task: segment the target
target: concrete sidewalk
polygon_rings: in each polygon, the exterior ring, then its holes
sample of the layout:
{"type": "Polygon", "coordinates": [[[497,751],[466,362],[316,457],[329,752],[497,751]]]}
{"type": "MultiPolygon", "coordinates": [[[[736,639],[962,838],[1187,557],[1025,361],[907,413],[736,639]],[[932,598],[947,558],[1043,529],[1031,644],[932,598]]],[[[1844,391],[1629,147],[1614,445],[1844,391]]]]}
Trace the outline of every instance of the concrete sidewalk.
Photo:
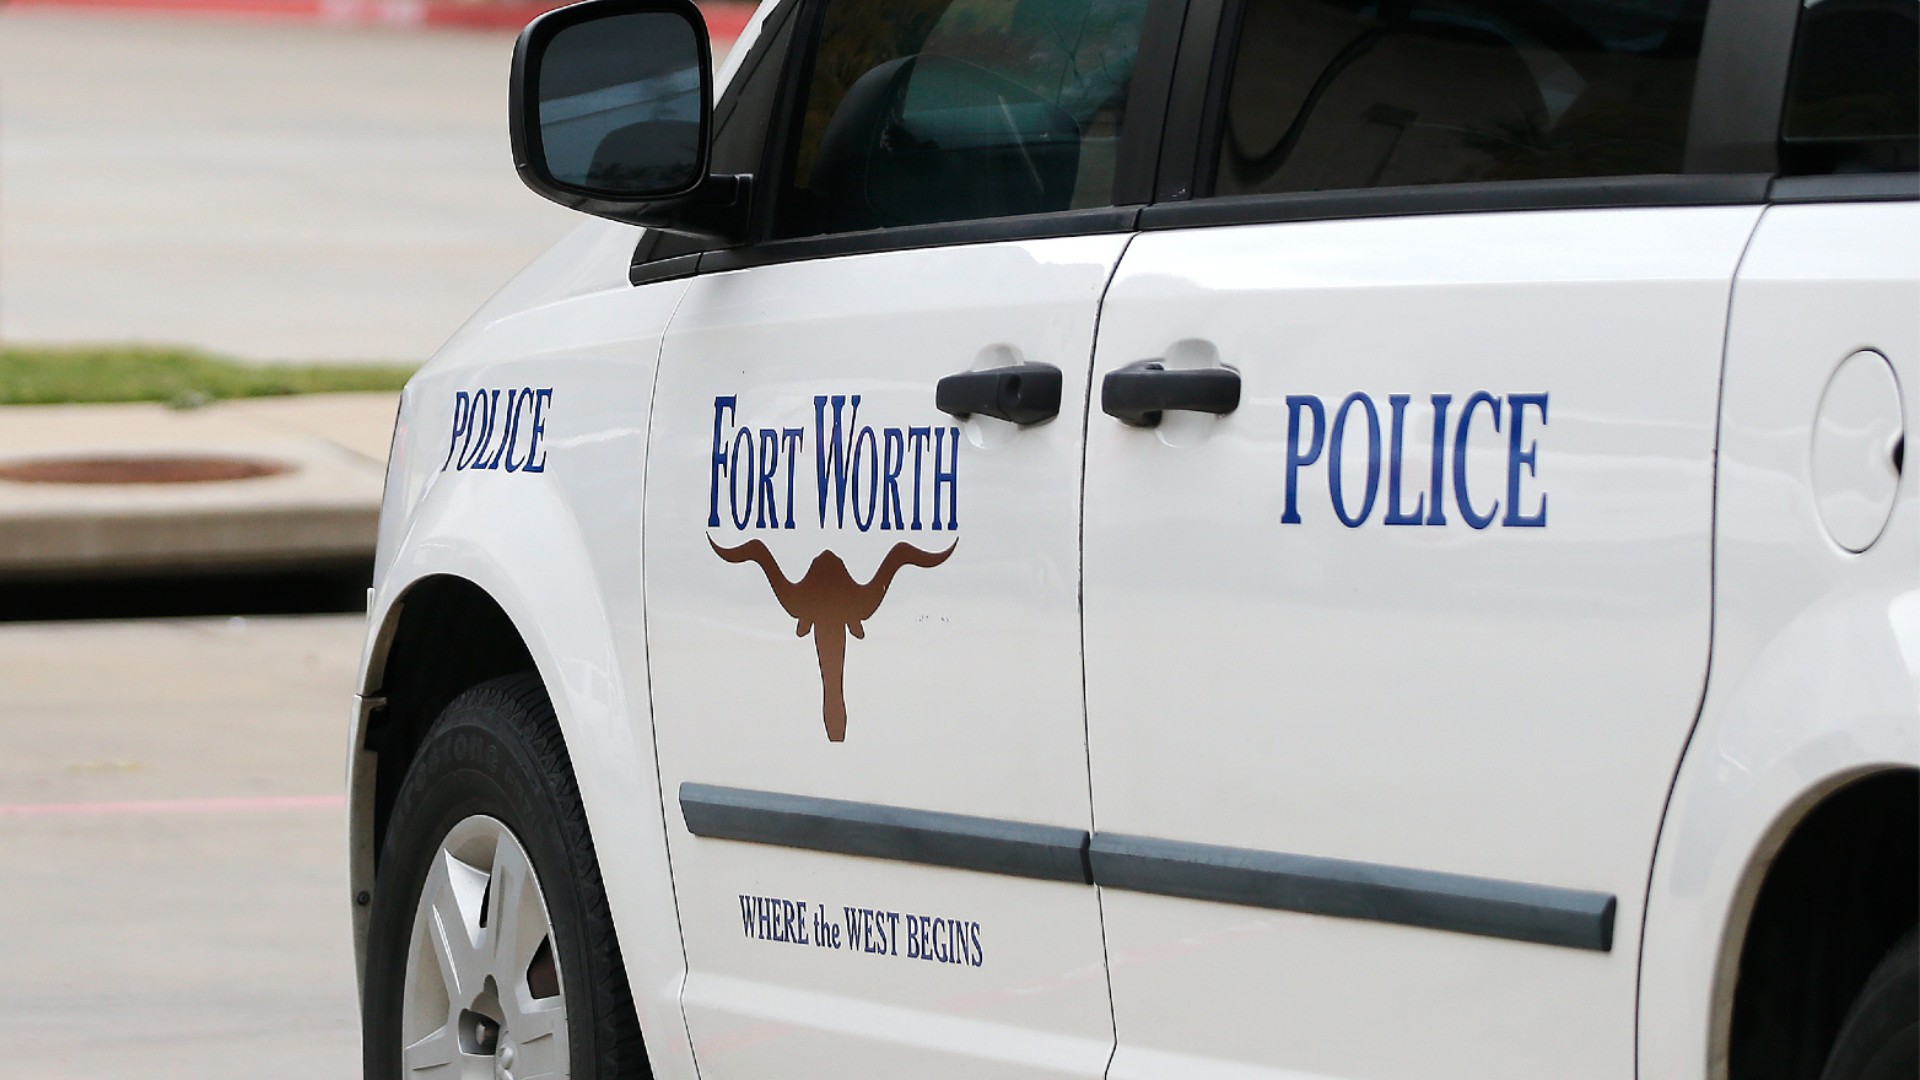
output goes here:
{"type": "Polygon", "coordinates": [[[180,483],[31,483],[0,478],[0,580],[50,574],[136,573],[215,568],[300,568],[372,556],[389,442],[397,401],[395,394],[339,394],[231,401],[183,411],[156,404],[0,407],[0,474],[23,465],[61,461],[205,458],[236,459],[282,470],[275,475],[236,480],[180,483]]]}

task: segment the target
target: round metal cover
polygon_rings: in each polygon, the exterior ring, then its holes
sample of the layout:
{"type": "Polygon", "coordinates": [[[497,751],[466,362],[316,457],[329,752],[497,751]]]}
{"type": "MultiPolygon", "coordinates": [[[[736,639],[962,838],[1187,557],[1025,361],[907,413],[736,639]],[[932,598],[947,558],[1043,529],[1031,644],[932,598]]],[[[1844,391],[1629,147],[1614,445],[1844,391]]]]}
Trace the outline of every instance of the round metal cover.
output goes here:
{"type": "Polygon", "coordinates": [[[271,476],[288,472],[288,465],[249,459],[209,456],[130,455],[122,456],[108,455],[0,463],[0,479],[20,483],[87,485],[164,484],[223,482],[271,476]]]}
{"type": "Polygon", "coordinates": [[[1886,357],[1871,350],[1854,353],[1832,375],[1820,402],[1813,432],[1811,475],[1820,518],[1834,541],[1848,551],[1861,552],[1872,546],[1886,526],[1895,503],[1904,452],[1904,422],[1899,384],[1886,357]]]}

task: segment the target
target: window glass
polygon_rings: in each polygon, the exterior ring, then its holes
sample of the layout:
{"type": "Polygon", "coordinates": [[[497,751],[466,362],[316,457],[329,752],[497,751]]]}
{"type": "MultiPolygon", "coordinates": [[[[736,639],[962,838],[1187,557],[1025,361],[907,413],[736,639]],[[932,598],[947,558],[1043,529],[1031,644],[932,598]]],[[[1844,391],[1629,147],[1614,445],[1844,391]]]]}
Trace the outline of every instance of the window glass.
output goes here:
{"type": "Polygon", "coordinates": [[[1802,8],[1783,123],[1783,163],[1787,171],[1797,173],[1913,171],[1920,165],[1920,0],[1814,0],[1802,8]]]}
{"type": "Polygon", "coordinates": [[[1146,0],[829,0],[805,95],[791,178],[780,204],[778,233],[793,236],[1107,206],[1111,201],[1119,139],[1146,0]]]}
{"type": "MultiPolygon", "coordinates": [[[[771,13],[751,52],[716,104],[713,117],[714,133],[709,169],[716,174],[757,174],[763,172],[763,155],[777,99],[781,72],[796,21],[792,14],[798,0],[788,0],[784,8],[771,13]]],[[[649,230],[643,238],[635,261],[645,262],[711,250],[717,245],[714,240],[649,230]]]]}
{"type": "Polygon", "coordinates": [[[1681,166],[1707,0],[1246,0],[1233,62],[1213,190],[1220,195],[1679,172],[1681,166]]]}

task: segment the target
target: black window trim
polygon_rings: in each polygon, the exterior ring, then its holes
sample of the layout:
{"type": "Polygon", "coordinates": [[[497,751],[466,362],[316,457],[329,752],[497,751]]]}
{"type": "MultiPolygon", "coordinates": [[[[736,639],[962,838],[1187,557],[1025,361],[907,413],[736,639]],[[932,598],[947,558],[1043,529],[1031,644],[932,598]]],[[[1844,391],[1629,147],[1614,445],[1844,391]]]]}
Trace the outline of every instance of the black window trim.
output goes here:
{"type": "Polygon", "coordinates": [[[927,224],[775,240],[702,253],[697,271],[702,274],[784,263],[906,250],[1052,238],[1136,232],[1141,206],[1121,206],[927,224]]]}
{"type": "Polygon", "coordinates": [[[1907,201],[1920,200],[1920,173],[1851,173],[1776,177],[1771,183],[1768,195],[1769,202],[1778,204],[1907,201]]]}
{"type": "Polygon", "coordinates": [[[1481,212],[1732,205],[1752,205],[1766,202],[1770,173],[1702,175],[1672,174],[1665,175],[1487,182],[1204,198],[1146,207],[1141,216],[1142,231],[1197,227],[1481,212]]]}

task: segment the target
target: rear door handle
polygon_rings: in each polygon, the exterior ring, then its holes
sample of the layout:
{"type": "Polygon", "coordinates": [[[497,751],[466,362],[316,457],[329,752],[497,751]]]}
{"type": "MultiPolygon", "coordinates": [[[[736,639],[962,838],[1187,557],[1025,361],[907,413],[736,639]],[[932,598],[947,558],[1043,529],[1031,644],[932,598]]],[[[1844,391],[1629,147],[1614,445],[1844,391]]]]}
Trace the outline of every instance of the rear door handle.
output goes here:
{"type": "Polygon", "coordinates": [[[954,374],[941,379],[936,386],[936,405],[939,410],[960,418],[983,415],[1026,426],[1054,418],[1059,413],[1062,391],[1062,372],[1054,366],[1036,363],[1025,364],[954,374]]]}
{"type": "Polygon", "coordinates": [[[1102,384],[1102,410],[1131,426],[1153,427],[1159,424],[1165,411],[1190,411],[1223,415],[1237,410],[1241,394],[1241,379],[1236,371],[1219,367],[1167,370],[1161,361],[1144,361],[1107,373],[1102,384]]]}

